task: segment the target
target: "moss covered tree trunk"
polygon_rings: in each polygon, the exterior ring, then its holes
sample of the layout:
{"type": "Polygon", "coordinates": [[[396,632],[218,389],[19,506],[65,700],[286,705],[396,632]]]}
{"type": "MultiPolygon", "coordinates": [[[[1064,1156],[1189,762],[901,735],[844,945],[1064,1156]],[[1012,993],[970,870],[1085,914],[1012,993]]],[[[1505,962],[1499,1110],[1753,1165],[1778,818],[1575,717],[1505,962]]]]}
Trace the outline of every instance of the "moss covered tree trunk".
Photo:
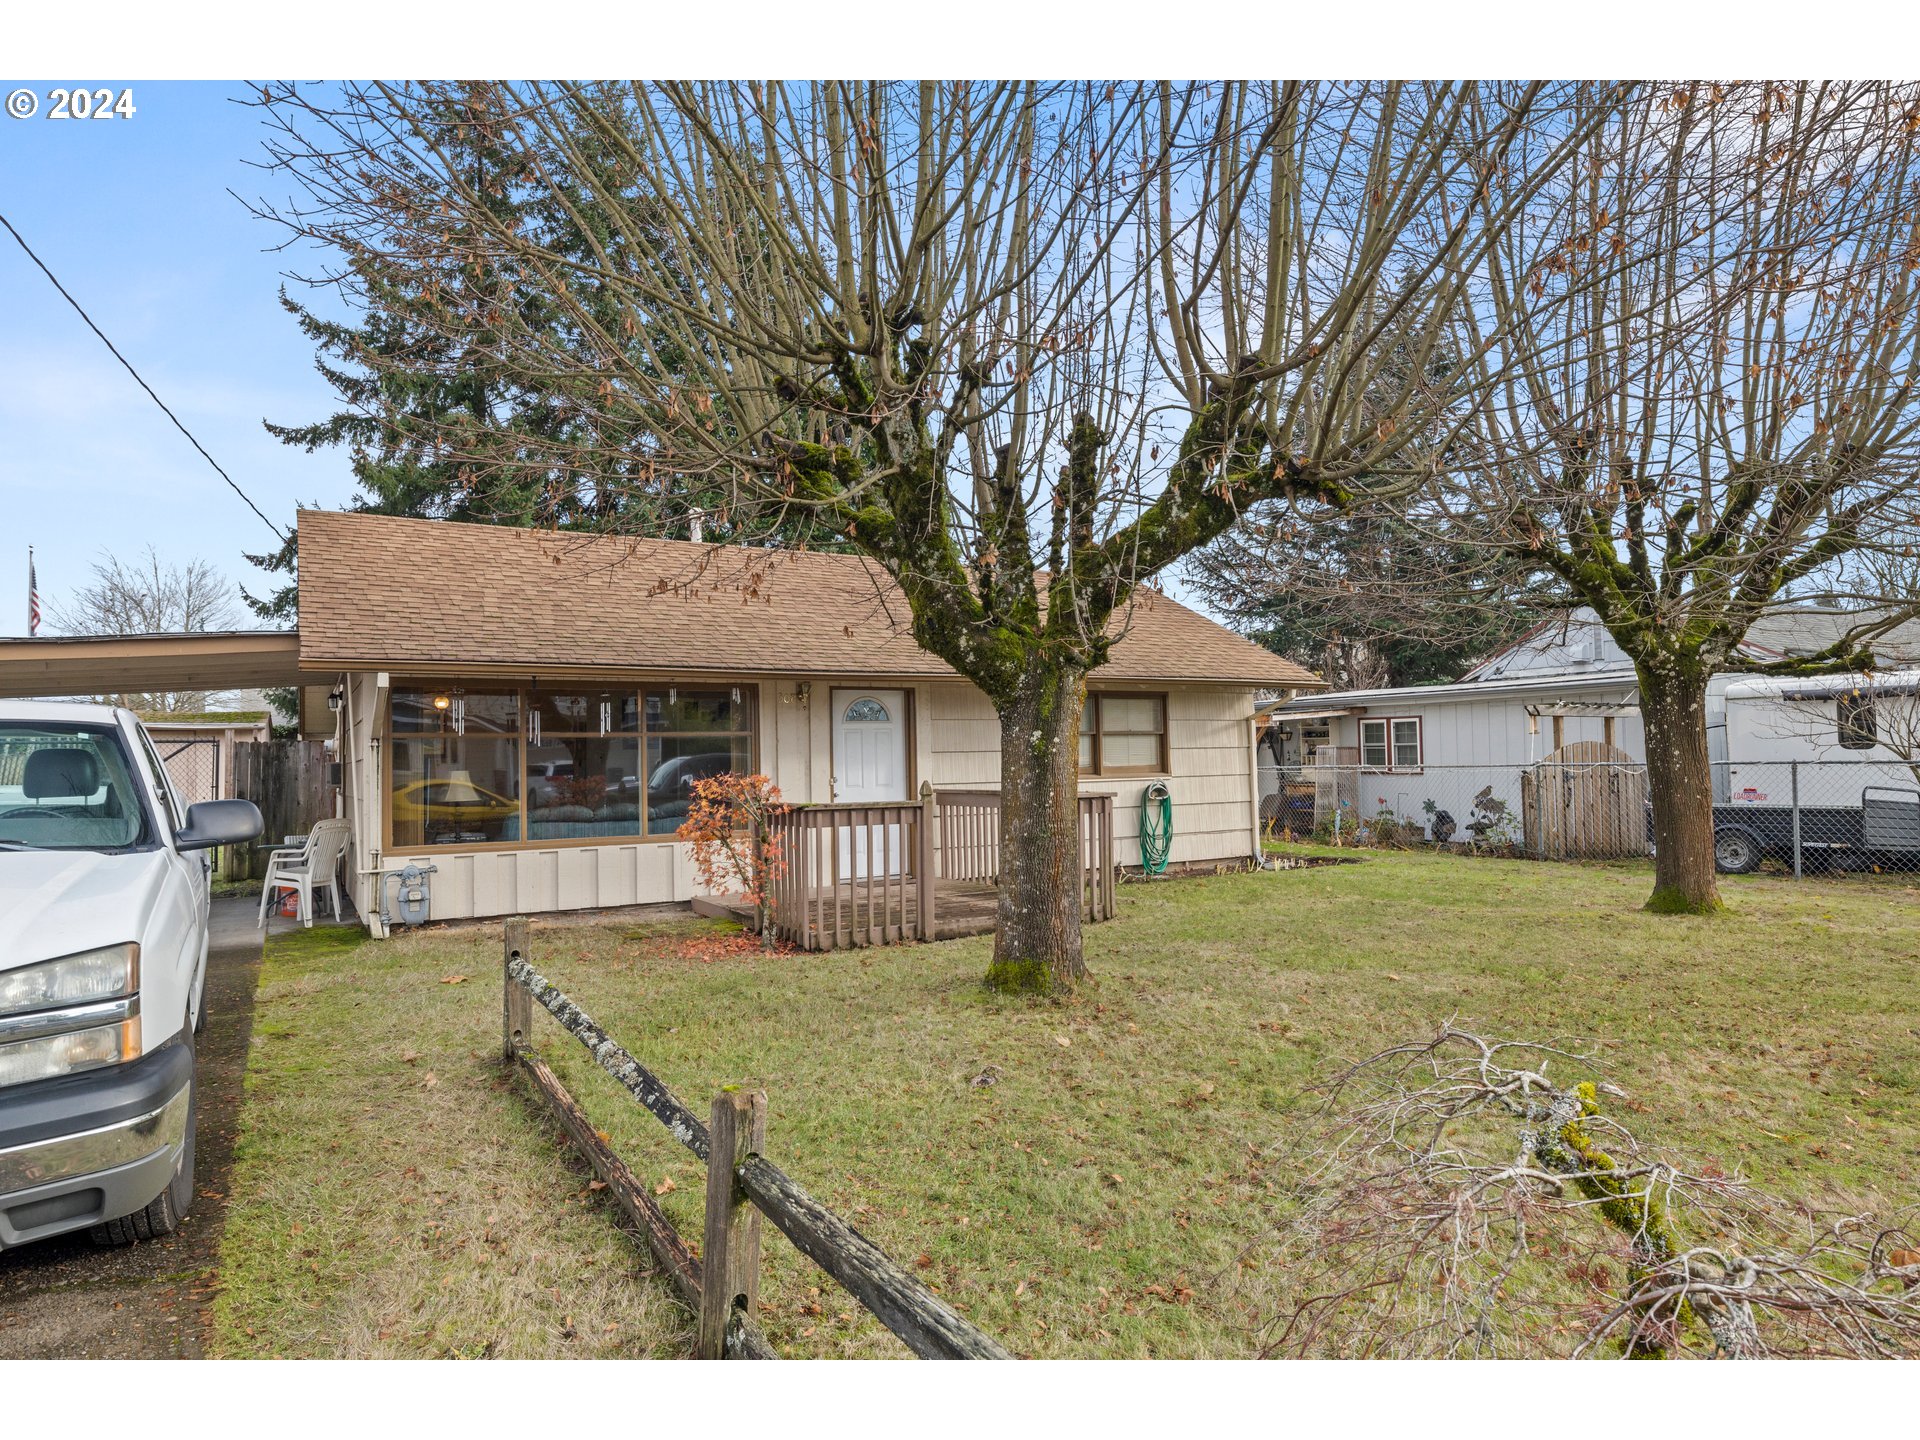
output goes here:
{"type": "Polygon", "coordinates": [[[1082,886],[1078,821],[1078,748],[1085,679],[1077,672],[1035,666],[997,708],[1001,726],[1001,816],[999,904],[994,956],[986,979],[992,988],[1016,993],[1044,993],[1068,989],[1087,974],[1081,949],[1082,886]]]}
{"type": "Polygon", "coordinates": [[[1655,847],[1655,888],[1645,908],[1658,913],[1687,914],[1709,913],[1722,907],[1715,876],[1712,789],[1706,726],[1707,669],[1702,665],[1666,656],[1638,663],[1655,847]]]}

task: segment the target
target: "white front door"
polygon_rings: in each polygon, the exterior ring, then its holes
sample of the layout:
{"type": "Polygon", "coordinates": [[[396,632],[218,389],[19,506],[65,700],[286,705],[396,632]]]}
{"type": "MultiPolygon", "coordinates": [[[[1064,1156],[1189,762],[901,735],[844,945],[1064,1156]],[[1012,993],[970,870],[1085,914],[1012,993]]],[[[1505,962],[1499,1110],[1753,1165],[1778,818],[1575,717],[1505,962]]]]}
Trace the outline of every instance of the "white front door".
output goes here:
{"type": "MultiPolygon", "coordinates": [[[[906,752],[906,692],[898,689],[836,689],[831,692],[833,711],[833,800],[838,803],[902,802],[908,800],[906,752]]],[[[869,842],[864,832],[844,826],[840,831],[840,878],[863,877],[867,874],[869,842]]],[[[885,873],[899,874],[901,854],[900,826],[888,825],[884,837],[885,873]]]]}

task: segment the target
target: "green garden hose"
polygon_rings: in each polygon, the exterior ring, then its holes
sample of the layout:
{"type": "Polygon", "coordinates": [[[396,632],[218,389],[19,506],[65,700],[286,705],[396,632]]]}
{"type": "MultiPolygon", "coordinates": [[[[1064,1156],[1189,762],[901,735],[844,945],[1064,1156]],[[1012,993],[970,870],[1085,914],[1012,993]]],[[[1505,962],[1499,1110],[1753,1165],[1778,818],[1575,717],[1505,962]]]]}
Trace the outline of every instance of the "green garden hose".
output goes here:
{"type": "Polygon", "coordinates": [[[1173,808],[1168,787],[1163,782],[1152,782],[1143,791],[1141,804],[1140,843],[1143,872],[1148,875],[1160,875],[1167,870],[1173,834],[1173,808]]]}

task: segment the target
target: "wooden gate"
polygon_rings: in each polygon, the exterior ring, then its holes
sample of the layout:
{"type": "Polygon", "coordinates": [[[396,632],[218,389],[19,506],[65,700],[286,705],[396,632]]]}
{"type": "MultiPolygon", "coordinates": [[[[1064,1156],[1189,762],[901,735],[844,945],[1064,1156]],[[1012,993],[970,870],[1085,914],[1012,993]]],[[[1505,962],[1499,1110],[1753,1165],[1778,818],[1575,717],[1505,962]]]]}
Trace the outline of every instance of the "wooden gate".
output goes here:
{"type": "MultiPolygon", "coordinates": [[[[330,766],[322,740],[240,741],[234,750],[233,797],[251,800],[260,808],[265,822],[261,840],[277,844],[286,836],[305,835],[316,821],[336,815],[336,801],[330,766]]],[[[263,878],[268,847],[264,845],[242,851],[247,864],[240,866],[238,853],[231,868],[223,865],[222,872],[232,878],[263,878]]]]}
{"type": "Polygon", "coordinates": [[[1549,859],[1601,859],[1643,855],[1648,852],[1646,769],[1623,751],[1602,741],[1569,742],[1522,773],[1521,804],[1525,847],[1530,854],[1549,859]]]}

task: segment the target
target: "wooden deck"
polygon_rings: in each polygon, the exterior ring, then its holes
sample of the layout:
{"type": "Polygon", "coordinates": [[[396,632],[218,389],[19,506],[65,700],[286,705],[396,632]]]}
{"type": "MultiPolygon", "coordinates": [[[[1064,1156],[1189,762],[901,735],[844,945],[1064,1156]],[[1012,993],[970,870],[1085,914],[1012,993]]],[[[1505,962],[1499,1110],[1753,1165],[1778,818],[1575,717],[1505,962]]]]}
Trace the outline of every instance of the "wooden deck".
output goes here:
{"type": "MultiPolygon", "coordinates": [[[[802,903],[810,913],[833,917],[838,922],[823,928],[822,938],[830,943],[809,947],[826,949],[886,942],[877,937],[889,937],[893,942],[917,937],[899,934],[898,923],[889,924],[889,909],[898,912],[899,898],[890,904],[868,900],[864,883],[856,890],[849,886],[839,887],[838,904],[832,889],[810,891],[802,903]]],[[[998,900],[996,887],[984,882],[940,881],[935,884],[935,939],[950,939],[991,933],[997,925],[998,900]]],[[[754,918],[751,904],[742,896],[697,897],[691,902],[696,914],[735,920],[751,930],[754,918]]],[[[918,910],[918,881],[908,877],[897,883],[893,893],[897,898],[903,885],[906,904],[918,910]]]]}
{"type": "MultiPolygon", "coordinates": [[[[991,932],[998,922],[1000,799],[998,791],[937,790],[923,783],[918,802],[805,806],[783,812],[772,820],[766,840],[781,860],[769,890],[772,925],[780,938],[809,951],[953,938],[991,932]]],[[[1080,795],[1077,820],[1083,916],[1091,924],[1114,915],[1114,840],[1112,796],[1080,795]]],[[[722,897],[694,902],[700,912],[753,920],[746,904],[722,897]]]]}

